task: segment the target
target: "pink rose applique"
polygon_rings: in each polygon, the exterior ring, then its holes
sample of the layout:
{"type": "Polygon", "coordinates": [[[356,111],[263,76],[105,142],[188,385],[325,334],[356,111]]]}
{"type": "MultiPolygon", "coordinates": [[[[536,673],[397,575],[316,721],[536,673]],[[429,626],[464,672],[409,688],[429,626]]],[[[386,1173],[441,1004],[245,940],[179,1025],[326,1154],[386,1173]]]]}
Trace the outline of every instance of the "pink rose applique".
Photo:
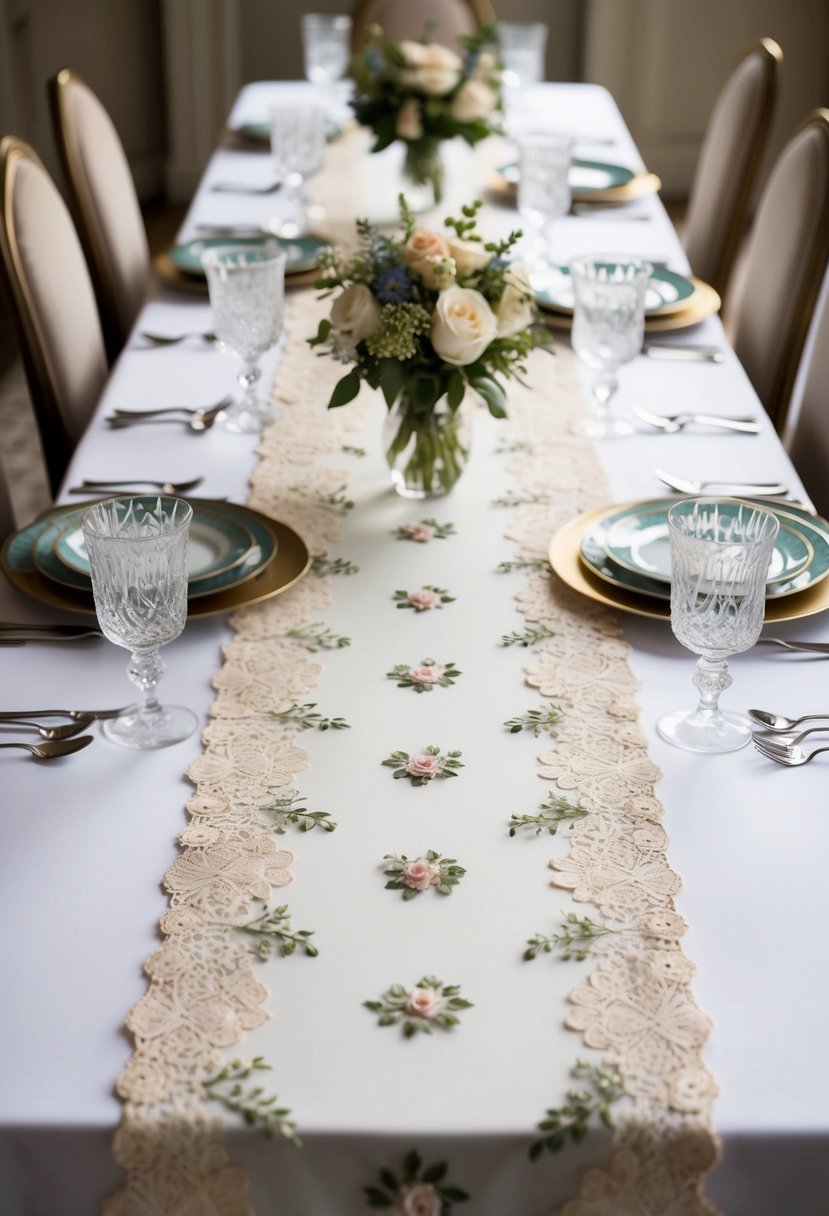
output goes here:
{"type": "Polygon", "coordinates": [[[408,887],[416,891],[423,891],[439,881],[440,875],[438,866],[423,859],[416,859],[405,863],[402,873],[402,881],[408,887]]]}
{"type": "Polygon", "coordinates": [[[425,543],[433,539],[435,532],[435,528],[430,525],[419,523],[407,525],[405,528],[406,535],[412,540],[421,543],[425,543]]]}
{"type": "Polygon", "coordinates": [[[424,753],[419,755],[411,756],[406,765],[406,772],[413,777],[434,778],[438,776],[442,770],[442,766],[439,757],[424,753]]]}
{"type": "Polygon", "coordinates": [[[445,1008],[446,999],[431,988],[415,987],[408,994],[405,1007],[406,1012],[411,1015],[431,1019],[438,1015],[445,1008]]]}
{"type": "Polygon", "coordinates": [[[394,1206],[391,1210],[395,1216],[441,1216],[443,1209],[443,1202],[431,1183],[414,1182],[404,1186],[400,1190],[394,1206]]]}
{"type": "Polygon", "coordinates": [[[442,674],[441,670],[437,665],[422,664],[418,666],[410,668],[408,672],[409,679],[414,683],[419,684],[434,684],[440,681],[442,674]]]}
{"type": "Polygon", "coordinates": [[[426,588],[410,592],[408,598],[410,604],[417,612],[421,612],[435,608],[440,604],[440,596],[436,593],[426,588]]]}

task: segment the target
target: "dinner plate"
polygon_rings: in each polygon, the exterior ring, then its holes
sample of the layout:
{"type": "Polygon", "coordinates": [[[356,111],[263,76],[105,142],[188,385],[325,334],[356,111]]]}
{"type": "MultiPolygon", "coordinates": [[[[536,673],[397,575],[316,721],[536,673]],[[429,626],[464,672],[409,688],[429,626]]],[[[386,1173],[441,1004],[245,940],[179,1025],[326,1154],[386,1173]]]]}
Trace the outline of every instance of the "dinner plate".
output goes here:
{"type": "Polygon", "coordinates": [[[286,276],[306,272],[316,267],[322,250],[328,246],[328,242],[317,236],[309,234],[290,239],[267,235],[243,237],[223,236],[197,238],[172,247],[166,254],[171,263],[184,274],[201,280],[205,279],[201,258],[207,250],[218,247],[239,246],[256,249],[262,247],[266,242],[275,241],[286,254],[286,276]]]}
{"type": "MultiPolygon", "coordinates": [[[[667,514],[675,499],[658,501],[645,506],[634,506],[608,516],[604,522],[604,546],[608,557],[617,565],[629,571],[669,585],[671,580],[670,540],[667,514]]],[[[813,544],[798,528],[781,520],[770,562],[767,584],[787,583],[794,579],[812,564],[815,554],[813,544]]]]}
{"type": "MultiPolygon", "coordinates": [[[[195,506],[188,534],[188,583],[192,584],[209,579],[234,567],[249,565],[251,552],[258,543],[249,527],[244,524],[233,508],[233,503],[225,508],[213,509],[202,506],[195,506]]],[[[63,565],[89,579],[89,563],[81,523],[82,517],[88,507],[78,507],[78,519],[61,517],[58,534],[52,536],[53,553],[63,565]]],[[[46,546],[44,528],[34,545],[35,558],[46,546]]]]}
{"type": "MultiPolygon", "coordinates": [[[[244,123],[232,128],[228,128],[228,134],[239,141],[251,143],[270,149],[271,143],[271,121],[264,120],[262,121],[244,123]]],[[[325,126],[325,136],[327,142],[333,142],[342,135],[342,127],[330,119],[326,119],[325,126]]]]}
{"type": "MultiPolygon", "coordinates": [[[[259,572],[236,584],[188,600],[188,618],[198,618],[216,615],[271,598],[293,585],[306,574],[312,559],[302,538],[290,527],[246,506],[232,504],[253,530],[255,524],[271,533],[274,539],[274,553],[259,572]]],[[[91,592],[67,587],[51,580],[38,570],[32,556],[33,532],[41,521],[8,537],[0,552],[0,566],[13,586],[33,599],[59,609],[94,616],[95,610],[91,592]]],[[[210,500],[188,499],[192,506],[202,505],[214,507],[230,505],[210,500]]],[[[76,511],[75,504],[49,512],[49,519],[76,511]]]]}
{"type": "MultiPolygon", "coordinates": [[[[661,187],[661,181],[655,174],[632,170],[623,166],[575,158],[572,162],[568,178],[573,202],[591,203],[625,203],[658,191],[661,187]]],[[[519,164],[513,163],[501,167],[490,179],[489,186],[494,193],[514,199],[516,194],[519,176],[519,164]]]]}
{"type": "MultiPolygon", "coordinates": [[[[690,307],[696,288],[694,281],[682,275],[662,267],[654,267],[646,293],[645,308],[647,316],[667,315],[690,307]]],[[[570,272],[567,266],[555,267],[550,284],[535,292],[537,301],[541,307],[569,314],[574,311],[575,295],[570,272]]]]}
{"type": "MultiPolygon", "coordinates": [[[[711,286],[692,276],[690,280],[695,289],[687,307],[666,315],[662,313],[645,316],[645,333],[649,334],[680,330],[694,326],[719,311],[721,304],[720,296],[711,286]]],[[[572,314],[551,310],[543,309],[540,314],[540,319],[552,329],[561,330],[570,330],[572,322],[572,314]]]]}
{"type": "MultiPolygon", "coordinates": [[[[625,586],[615,586],[599,577],[581,558],[581,542],[587,530],[598,522],[613,509],[605,506],[574,518],[562,527],[552,538],[548,551],[548,557],[553,571],[567,586],[593,601],[630,614],[665,621],[670,621],[670,605],[668,599],[660,599],[625,586]]],[[[766,597],[764,622],[771,623],[801,619],[829,609],[829,579],[822,578],[797,594],[783,597],[766,597]]],[[[800,524],[808,524],[809,519],[818,532],[825,528],[829,537],[829,523],[816,520],[805,512],[792,508],[779,511],[775,507],[775,514],[790,516],[800,524]]]]}

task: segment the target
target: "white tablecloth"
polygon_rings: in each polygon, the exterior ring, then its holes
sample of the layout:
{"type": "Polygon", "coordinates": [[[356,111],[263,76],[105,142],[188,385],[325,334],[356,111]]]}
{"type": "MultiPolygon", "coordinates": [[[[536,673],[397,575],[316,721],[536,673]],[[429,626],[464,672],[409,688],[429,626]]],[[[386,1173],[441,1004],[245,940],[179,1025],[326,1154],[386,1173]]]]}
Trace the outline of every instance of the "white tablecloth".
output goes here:
{"type": "MultiPolygon", "coordinates": [[[[580,1166],[607,1155],[601,1136],[517,1176],[513,1160],[531,1134],[526,1109],[538,1117],[561,1097],[581,1041],[548,1013],[582,975],[538,961],[529,969],[538,999],[519,1011],[514,1030],[506,995],[496,1017],[469,1011],[458,1039],[401,1047],[392,1031],[376,1029],[360,1004],[390,982],[427,971],[456,979],[451,939],[424,958],[418,935],[440,936],[444,907],[410,908],[379,887],[364,907],[344,879],[356,834],[340,834],[284,838],[301,859],[301,879],[286,891],[296,926],[319,929],[320,960],[277,960],[267,974],[274,1020],[246,1040],[242,1053],[261,1052],[275,1064],[275,1086],[294,1108],[307,1146],[302,1154],[237,1131],[227,1137],[233,1158],[250,1170],[259,1212],[363,1211],[359,1188],[413,1144],[452,1157],[454,1175],[468,1183],[456,1162],[487,1163],[489,1185],[468,1208],[485,1216],[512,1211],[537,1216],[573,1193],[580,1166]],[[377,991],[349,978],[347,963],[372,958],[374,916],[400,934],[395,963],[376,961],[377,991]],[[446,1093],[408,1108],[392,1098],[401,1067],[451,1078],[446,1093]],[[473,1064],[493,1054],[492,1079],[475,1075],[473,1064]],[[345,1188],[332,1196],[324,1179],[337,1175],[345,1188]],[[365,1038],[372,1055],[347,1050],[365,1038]]],[[[196,738],[179,747],[143,755],[101,741],[65,765],[35,766],[15,753],[3,753],[0,972],[0,1210],[12,1216],[88,1213],[119,1179],[108,1145],[120,1111],[111,1086],[131,1052],[122,1019],[146,988],[140,966],[157,945],[156,924],[166,902],[158,881],[173,859],[190,787],[181,774],[200,749],[196,738]]],[[[731,1216],[808,1216],[828,1210],[829,1058],[823,1041],[829,996],[823,920],[817,895],[829,850],[824,766],[788,772],[760,759],[753,749],[706,759],[673,749],[657,738],[653,724],[665,710],[692,702],[692,660],[662,623],[625,618],[652,757],[660,766],[672,865],[685,881],[677,906],[690,924],[685,950],[699,967],[695,996],[716,1025],[706,1058],[722,1086],[714,1116],[726,1150],[708,1190],[731,1216]]],[[[111,408],[211,402],[233,387],[233,361],[196,343],[151,352],[135,337],[115,368],[96,418],[76,453],[65,485],[89,476],[206,476],[199,493],[243,500],[255,459],[252,441],[215,430],[199,437],[170,426],[111,432],[100,420],[111,408]]],[[[756,438],[690,432],[603,442],[598,448],[616,500],[661,495],[656,465],[687,476],[778,478],[803,491],[769,424],[756,438]]],[[[376,652],[395,662],[422,657],[383,650],[384,610],[361,629],[364,604],[382,602],[383,572],[370,569],[371,537],[398,523],[404,503],[380,496],[378,451],[355,469],[352,491],[366,524],[346,557],[362,562],[364,574],[337,587],[335,624],[364,643],[329,659],[318,697],[333,714],[376,652]]],[[[115,705],[130,699],[123,652],[101,641],[54,648],[30,646],[0,650],[0,708],[115,705]]],[[[623,369],[616,407],[763,413],[740,366],[729,352],[723,366],[663,363],[642,357],[623,369]]],[[[464,542],[436,552],[438,586],[464,587],[459,551],[470,569],[511,555],[490,499],[508,484],[491,458],[498,426],[486,419],[459,497],[438,512],[456,520],[464,542]]],[[[728,704],[799,713],[826,708],[822,661],[758,649],[735,659],[728,704]]],[[[688,268],[660,201],[653,196],[626,207],[619,217],[564,218],[558,225],[561,259],[586,250],[627,250],[688,268]]],[[[579,135],[578,154],[640,167],[638,156],[610,95],[595,86],[546,85],[532,99],[549,124],[579,135]],[[613,148],[588,140],[611,133],[613,148]]],[[[168,652],[163,696],[206,715],[227,626],[216,619],[192,623],[168,652]]],[[[492,949],[516,949],[568,904],[542,882],[520,909],[504,908],[498,887],[453,895],[461,925],[491,915],[492,949]]],[[[272,170],[267,155],[221,149],[215,154],[186,223],[266,219],[278,201],[210,193],[211,179],[267,180],[272,170]]],[[[461,729],[469,751],[490,746],[482,732],[523,707],[516,654],[508,650],[492,656],[491,684],[475,708],[472,681],[456,690],[472,716],[461,729]]],[[[513,810],[532,810],[541,797],[531,762],[537,743],[511,739],[516,767],[491,778],[481,816],[499,829],[513,810]]],[[[313,761],[302,786],[311,804],[339,817],[337,770],[356,761],[350,734],[308,737],[313,761]]],[[[494,574],[478,588],[484,609],[470,620],[469,654],[448,654],[463,666],[515,625],[509,580],[494,574]]],[[[406,697],[390,684],[363,694],[378,723],[376,748],[364,761],[366,831],[377,832],[390,778],[374,761],[407,741],[383,734],[383,697],[406,697]]],[[[161,332],[210,327],[207,303],[159,289],[140,322],[161,332]]],[[[243,90],[231,120],[262,119],[281,86],[257,84],[243,90]]],[[[1,586],[0,619],[53,620],[56,616],[1,586]]],[[[498,839],[503,866],[514,868],[530,846],[545,860],[555,845],[498,839]]],[[[821,616],[773,630],[782,636],[829,640],[825,618],[821,616]]],[[[431,818],[444,795],[473,798],[474,783],[466,778],[429,791],[431,818]]],[[[490,846],[450,827],[445,851],[459,857],[490,846]]],[[[724,344],[721,324],[711,318],[683,339],[724,344]]],[[[450,162],[450,185],[469,182],[462,151],[450,162]]],[[[491,228],[511,226],[515,213],[491,209],[491,228]]],[[[360,442],[379,450],[379,416],[360,442]]],[[[393,834],[379,838],[379,855],[397,845],[393,834]]],[[[366,190],[384,176],[372,162],[366,190]]]]}

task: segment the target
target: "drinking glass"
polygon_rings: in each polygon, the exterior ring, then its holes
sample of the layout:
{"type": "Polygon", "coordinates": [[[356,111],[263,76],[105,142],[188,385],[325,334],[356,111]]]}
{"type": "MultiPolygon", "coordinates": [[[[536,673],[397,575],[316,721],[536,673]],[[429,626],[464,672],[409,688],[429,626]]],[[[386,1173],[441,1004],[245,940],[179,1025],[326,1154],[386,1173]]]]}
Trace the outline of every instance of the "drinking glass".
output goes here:
{"type": "Polygon", "coordinates": [[[506,88],[519,88],[544,81],[544,64],[548,26],[541,22],[499,22],[498,24],[498,39],[501,59],[504,65],[502,80],[506,88]]]}
{"type": "Polygon", "coordinates": [[[325,113],[321,106],[309,104],[272,107],[271,113],[271,146],[275,177],[285,183],[284,201],[286,213],[279,230],[281,236],[295,237],[308,229],[305,181],[322,167],[325,150],[325,113]]]}
{"type": "Polygon", "coordinates": [[[571,336],[572,346],[579,358],[595,372],[591,385],[594,414],[579,427],[579,433],[592,439],[631,434],[634,429],[629,422],[611,417],[608,406],[618,387],[617,372],[620,366],[636,357],[641,351],[644,334],[645,306],[646,294],[653,268],[648,262],[625,255],[608,254],[595,257],[581,257],[571,260],[568,267],[574,294],[574,307],[571,336]]]}
{"type": "Polygon", "coordinates": [[[530,251],[529,257],[532,267],[530,276],[532,285],[538,290],[543,288],[550,280],[555,262],[553,253],[552,234],[554,222],[570,211],[571,193],[568,178],[572,154],[573,142],[569,137],[545,132],[535,132],[523,135],[519,140],[519,162],[518,209],[536,232],[535,249],[530,251]]]}
{"type": "Polygon", "coordinates": [[[656,726],[660,737],[686,750],[704,753],[728,752],[743,747],[751,737],[751,721],[744,715],[720,710],[719,695],[733,683],[727,669],[727,657],[750,648],[758,639],[763,623],[767,574],[779,525],[776,517],[769,512],[734,499],[690,499],[675,504],[667,514],[671,552],[671,626],[681,644],[700,656],[693,681],[701,696],[695,710],[678,710],[663,717],[656,726]]]}
{"type": "Polygon", "coordinates": [[[349,61],[352,20],[350,16],[343,14],[305,13],[301,19],[301,27],[306,78],[315,85],[324,87],[332,84],[343,76],[349,61]]]}
{"type": "Polygon", "coordinates": [[[102,721],[103,733],[114,742],[134,748],[151,749],[168,746],[188,738],[195,730],[198,718],[188,708],[159,705],[155,691],[165,669],[158,649],[178,637],[184,628],[187,611],[187,541],[193,509],[185,501],[171,497],[115,497],[93,505],[83,516],[82,527],[89,563],[96,612],[102,632],[110,641],[132,652],[126,674],[143,692],[142,704],[130,707],[119,716],[102,721]]]}
{"type": "Polygon", "coordinates": [[[255,432],[276,419],[278,411],[259,396],[256,387],[261,375],[259,358],[277,342],[281,334],[284,302],[284,279],[286,256],[276,240],[249,245],[228,245],[209,249],[202,256],[214,317],[213,326],[220,348],[242,360],[242,368],[237,377],[244,394],[219,416],[220,425],[235,432],[255,432]]]}

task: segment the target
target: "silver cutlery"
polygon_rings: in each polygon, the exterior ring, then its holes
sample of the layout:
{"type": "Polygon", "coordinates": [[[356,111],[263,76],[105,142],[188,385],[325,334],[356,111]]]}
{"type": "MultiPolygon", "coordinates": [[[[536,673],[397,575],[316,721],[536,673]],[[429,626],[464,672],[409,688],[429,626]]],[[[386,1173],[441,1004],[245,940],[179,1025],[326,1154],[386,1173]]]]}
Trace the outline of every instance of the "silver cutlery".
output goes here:
{"type": "Polygon", "coordinates": [[[619,205],[606,205],[586,203],[572,203],[570,214],[582,218],[587,217],[618,222],[650,222],[652,218],[651,214],[646,212],[632,212],[624,211],[619,205]]]}
{"type": "Polygon", "coordinates": [[[149,423],[164,422],[181,422],[194,432],[204,432],[212,427],[221,413],[232,402],[232,397],[228,396],[214,406],[191,409],[183,407],[172,407],[149,410],[115,410],[112,415],[107,416],[106,420],[112,429],[117,429],[149,423]]]}
{"type": "Polygon", "coordinates": [[[787,751],[774,750],[767,746],[765,742],[755,738],[754,745],[759,752],[767,758],[785,767],[798,767],[808,763],[818,755],[829,750],[829,746],[818,748],[809,753],[805,752],[800,746],[787,751]]]}
{"type": "Polygon", "coordinates": [[[159,334],[151,331],[140,331],[139,336],[150,344],[158,346],[165,346],[177,344],[190,339],[198,339],[208,344],[214,344],[218,338],[214,332],[192,332],[170,335],[159,334]]]}
{"type": "Polygon", "coordinates": [[[4,719],[1,729],[8,727],[19,727],[37,732],[42,738],[51,741],[57,741],[73,737],[79,734],[93,722],[94,718],[90,714],[81,715],[74,721],[65,725],[47,726],[21,718],[11,719],[4,719]]]}
{"type": "Polygon", "coordinates": [[[775,637],[764,637],[759,639],[757,644],[765,644],[776,645],[791,651],[809,653],[829,657],[829,643],[815,643],[791,641],[775,637]]]}
{"type": "Polygon", "coordinates": [[[130,706],[117,707],[119,708],[100,710],[84,710],[50,709],[42,710],[28,709],[20,710],[0,711],[0,722],[23,718],[31,719],[36,718],[63,717],[78,721],[82,719],[103,720],[119,716],[134,707],[130,706]]]}
{"type": "Polygon", "coordinates": [[[762,742],[768,751],[790,752],[799,746],[810,734],[829,731],[829,726],[815,726],[802,731],[792,738],[778,739],[773,735],[758,731],[753,732],[752,737],[755,742],[762,742]]]}
{"type": "Polygon", "coordinates": [[[680,493],[694,495],[713,490],[724,493],[757,497],[785,497],[789,492],[788,487],[780,482],[733,483],[726,481],[693,481],[677,477],[661,469],[655,469],[655,476],[670,488],[680,493]]]}
{"type": "Polygon", "coordinates": [[[105,491],[133,486],[143,486],[157,489],[164,494],[185,494],[202,484],[204,477],[200,476],[183,482],[158,481],[143,479],[102,481],[84,480],[81,485],[70,488],[68,492],[72,494],[83,494],[88,496],[98,490],[105,491]]]}
{"type": "Polygon", "coordinates": [[[694,361],[718,363],[724,362],[724,354],[719,348],[711,346],[689,346],[647,343],[643,348],[643,353],[649,357],[657,360],[674,361],[694,361]]]}
{"type": "Polygon", "coordinates": [[[27,751],[37,758],[42,759],[53,759],[72,754],[83,749],[93,742],[93,735],[85,735],[77,738],[32,744],[21,742],[14,742],[0,743],[0,748],[19,748],[27,751]]]}
{"type": "Polygon", "coordinates": [[[748,416],[736,417],[726,417],[691,411],[668,415],[652,413],[641,407],[635,405],[633,412],[641,420],[667,433],[677,433],[690,425],[713,427],[748,434],[758,434],[760,429],[757,419],[748,416]]]}
{"type": "Polygon", "coordinates": [[[196,230],[206,236],[258,236],[273,235],[273,229],[269,226],[260,224],[244,223],[223,224],[202,222],[195,225],[196,230]]]}
{"type": "Polygon", "coordinates": [[[793,718],[760,709],[748,709],[748,716],[765,730],[774,733],[790,733],[805,722],[814,721],[829,721],[829,714],[808,714],[793,718]]]}
{"type": "Polygon", "coordinates": [[[9,645],[21,645],[25,643],[36,642],[54,643],[103,637],[101,631],[95,627],[75,625],[60,625],[50,626],[1,624],[0,629],[0,646],[9,645]]]}
{"type": "Polygon", "coordinates": [[[214,192],[222,192],[255,195],[268,195],[276,193],[283,188],[283,181],[277,180],[272,182],[258,185],[254,183],[223,181],[213,183],[210,188],[214,192]]]}

